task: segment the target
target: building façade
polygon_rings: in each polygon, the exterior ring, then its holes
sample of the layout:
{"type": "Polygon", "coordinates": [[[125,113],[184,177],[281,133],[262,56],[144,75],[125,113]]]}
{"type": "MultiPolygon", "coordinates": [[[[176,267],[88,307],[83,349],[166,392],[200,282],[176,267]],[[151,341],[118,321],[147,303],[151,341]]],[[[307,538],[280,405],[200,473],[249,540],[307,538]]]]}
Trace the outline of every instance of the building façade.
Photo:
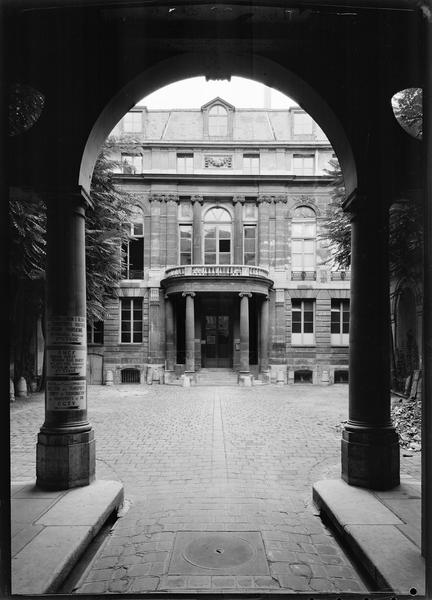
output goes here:
{"type": "Polygon", "coordinates": [[[208,370],[218,369],[246,385],[259,381],[286,383],[307,382],[324,384],[347,381],[349,330],[349,273],[330,267],[328,243],[322,236],[331,197],[331,179],[326,171],[334,152],[322,129],[299,107],[281,110],[237,108],[218,97],[197,110],[150,110],[137,106],[126,114],[113,131],[108,141],[112,157],[122,165],[116,177],[119,185],[135,197],[138,206],[132,227],[133,238],[127,246],[123,280],[119,284],[117,297],[108,301],[106,321],[88,325],[88,375],[90,383],[199,381],[208,370]]]}

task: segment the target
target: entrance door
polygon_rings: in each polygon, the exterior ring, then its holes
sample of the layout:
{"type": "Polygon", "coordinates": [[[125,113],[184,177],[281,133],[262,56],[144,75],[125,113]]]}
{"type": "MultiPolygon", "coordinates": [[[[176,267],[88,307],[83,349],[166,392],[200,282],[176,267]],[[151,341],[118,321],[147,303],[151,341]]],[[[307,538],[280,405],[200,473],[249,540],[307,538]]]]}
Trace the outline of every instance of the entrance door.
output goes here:
{"type": "Polygon", "coordinates": [[[232,366],[232,331],[231,302],[222,300],[218,301],[214,300],[204,304],[203,319],[203,336],[204,344],[202,345],[203,351],[203,366],[209,368],[228,368],[232,366]]]}

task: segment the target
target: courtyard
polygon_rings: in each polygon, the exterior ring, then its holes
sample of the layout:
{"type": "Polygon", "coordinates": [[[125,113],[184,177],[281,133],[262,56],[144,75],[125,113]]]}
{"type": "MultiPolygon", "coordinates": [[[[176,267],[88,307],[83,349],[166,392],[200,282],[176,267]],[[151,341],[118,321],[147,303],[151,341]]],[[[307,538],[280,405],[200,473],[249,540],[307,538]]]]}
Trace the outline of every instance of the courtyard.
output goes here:
{"type": "MultiPolygon", "coordinates": [[[[97,478],[122,481],[125,492],[125,503],[120,518],[74,585],[74,592],[85,593],[166,591],[267,591],[312,592],[367,591],[368,587],[329,530],[324,526],[312,501],[312,484],[319,480],[340,477],[340,425],[348,416],[348,385],[325,386],[299,385],[294,386],[218,387],[182,387],[151,385],[88,386],[88,416],[96,434],[97,478]],[[182,560],[195,539],[217,544],[251,543],[257,552],[249,572],[243,567],[204,566],[195,560],[182,560]]],[[[35,446],[37,433],[44,416],[43,395],[34,394],[28,400],[20,399],[11,406],[11,457],[12,481],[25,482],[35,480],[35,446]]],[[[420,479],[420,454],[401,451],[401,475],[420,479]]]]}

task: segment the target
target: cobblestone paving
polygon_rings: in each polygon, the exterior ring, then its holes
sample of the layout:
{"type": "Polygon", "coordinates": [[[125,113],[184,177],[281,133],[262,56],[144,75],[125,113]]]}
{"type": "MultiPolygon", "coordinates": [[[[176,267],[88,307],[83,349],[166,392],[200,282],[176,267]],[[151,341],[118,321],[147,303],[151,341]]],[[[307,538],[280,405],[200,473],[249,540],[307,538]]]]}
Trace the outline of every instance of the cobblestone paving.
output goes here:
{"type": "MultiPolygon", "coordinates": [[[[355,570],[317,514],[311,500],[311,484],[319,479],[340,476],[340,422],[347,418],[347,386],[324,387],[301,385],[290,387],[265,386],[252,388],[214,387],[179,388],[166,386],[130,386],[113,387],[93,386],[89,388],[89,415],[97,438],[97,477],[121,480],[125,487],[125,510],[75,589],[80,593],[168,591],[256,591],[318,592],[367,591],[355,570]],[[243,575],[198,569],[197,573],[171,571],[170,564],[176,534],[183,531],[215,532],[261,532],[268,564],[268,575],[243,575]]],[[[12,479],[18,481],[34,480],[36,435],[43,418],[43,398],[34,395],[31,400],[19,400],[12,407],[12,479]]],[[[401,454],[402,473],[417,477],[419,473],[420,455],[405,457],[401,454]]]]}

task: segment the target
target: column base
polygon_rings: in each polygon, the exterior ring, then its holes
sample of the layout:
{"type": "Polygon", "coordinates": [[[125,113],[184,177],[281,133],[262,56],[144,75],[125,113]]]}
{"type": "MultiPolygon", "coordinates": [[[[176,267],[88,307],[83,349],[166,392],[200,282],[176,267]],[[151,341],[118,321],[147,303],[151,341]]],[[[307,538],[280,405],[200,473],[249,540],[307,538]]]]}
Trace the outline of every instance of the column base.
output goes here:
{"type": "Polygon", "coordinates": [[[240,386],[244,386],[249,387],[253,385],[253,376],[250,372],[240,371],[238,375],[238,383],[240,386]]]}
{"type": "Polygon", "coordinates": [[[39,432],[36,450],[36,472],[37,478],[36,485],[42,489],[53,490],[60,490],[89,485],[95,478],[95,447],[94,430],[80,433],[52,434],[39,432]]]}
{"type": "Polygon", "coordinates": [[[377,490],[386,490],[391,489],[400,484],[400,465],[399,442],[398,434],[393,427],[376,429],[362,428],[351,429],[348,425],[342,433],[341,449],[342,463],[342,479],[351,485],[377,490]]]}

